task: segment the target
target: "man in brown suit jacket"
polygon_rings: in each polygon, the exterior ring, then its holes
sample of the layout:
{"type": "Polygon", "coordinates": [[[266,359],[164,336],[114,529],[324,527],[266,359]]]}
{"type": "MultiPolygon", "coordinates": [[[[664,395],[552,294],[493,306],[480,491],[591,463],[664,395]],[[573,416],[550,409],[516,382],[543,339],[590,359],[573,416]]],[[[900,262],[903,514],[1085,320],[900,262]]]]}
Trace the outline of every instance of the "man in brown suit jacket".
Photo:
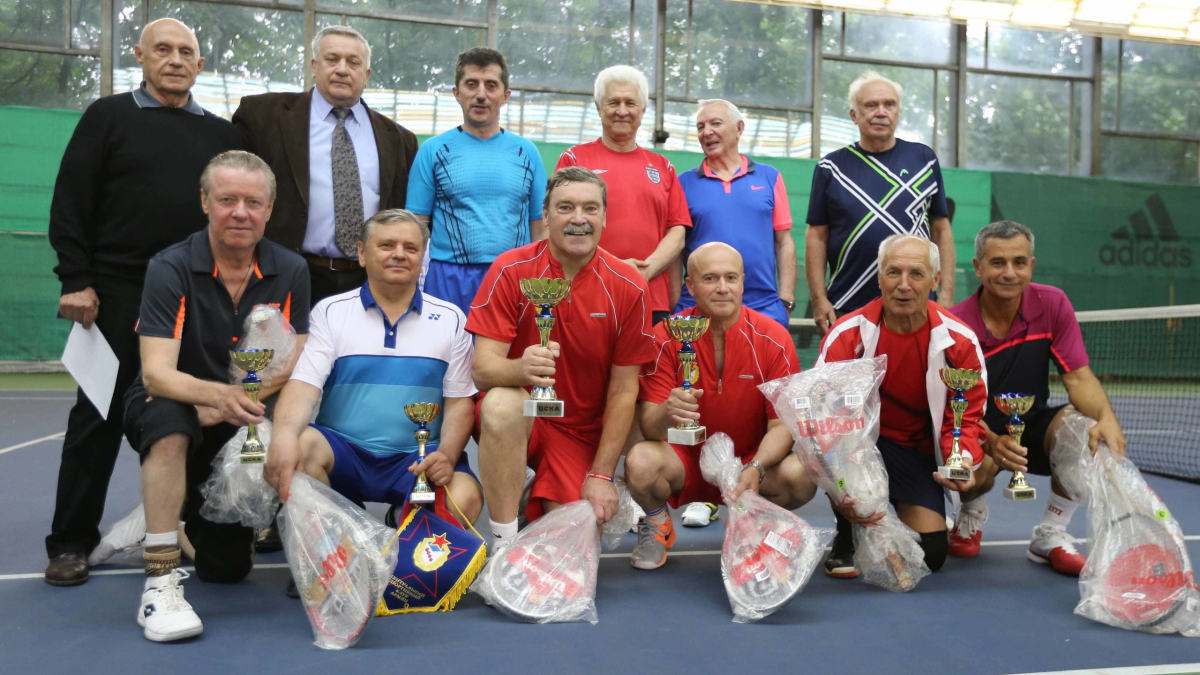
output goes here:
{"type": "Polygon", "coordinates": [[[278,194],[273,213],[266,226],[265,237],[303,254],[310,266],[312,304],[323,298],[359,287],[367,280],[356,253],[357,230],[363,221],[379,211],[405,207],[409,171],[418,148],[415,134],[367,107],[361,96],[370,75],[371,48],[361,33],[347,26],[328,26],[317,33],[312,44],[314,89],[303,93],[273,93],[244,97],[232,119],[243,135],[247,149],[265,159],[277,176],[278,194]]]}

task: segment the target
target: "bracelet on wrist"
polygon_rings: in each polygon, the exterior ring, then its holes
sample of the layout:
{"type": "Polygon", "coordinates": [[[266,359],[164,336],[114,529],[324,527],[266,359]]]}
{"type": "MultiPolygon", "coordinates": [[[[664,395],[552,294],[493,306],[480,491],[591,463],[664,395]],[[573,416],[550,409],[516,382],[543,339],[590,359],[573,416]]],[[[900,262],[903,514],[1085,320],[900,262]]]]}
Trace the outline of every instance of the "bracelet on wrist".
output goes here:
{"type": "Polygon", "coordinates": [[[585,480],[589,478],[594,478],[610,482],[610,483],[614,481],[614,479],[612,476],[603,474],[596,472],[588,472],[586,475],[585,480]]]}

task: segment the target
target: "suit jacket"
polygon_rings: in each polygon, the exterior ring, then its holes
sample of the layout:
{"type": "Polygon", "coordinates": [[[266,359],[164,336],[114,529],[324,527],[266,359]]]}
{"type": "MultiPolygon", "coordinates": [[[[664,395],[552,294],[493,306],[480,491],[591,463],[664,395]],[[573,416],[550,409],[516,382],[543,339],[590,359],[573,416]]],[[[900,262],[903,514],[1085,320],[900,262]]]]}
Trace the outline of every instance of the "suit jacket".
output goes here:
{"type": "MultiPolygon", "coordinates": [[[[307,229],[309,192],[309,119],[313,89],[302,93],[270,93],[243,97],[232,119],[234,125],[241,131],[247,149],[260,157],[270,165],[276,177],[277,195],[272,216],[266,225],[265,236],[273,241],[293,250],[300,251],[307,229]]],[[[409,172],[417,150],[417,138],[412,132],[367,107],[363,101],[372,125],[379,156],[380,181],[380,209],[404,208],[405,204],[409,172]]]]}

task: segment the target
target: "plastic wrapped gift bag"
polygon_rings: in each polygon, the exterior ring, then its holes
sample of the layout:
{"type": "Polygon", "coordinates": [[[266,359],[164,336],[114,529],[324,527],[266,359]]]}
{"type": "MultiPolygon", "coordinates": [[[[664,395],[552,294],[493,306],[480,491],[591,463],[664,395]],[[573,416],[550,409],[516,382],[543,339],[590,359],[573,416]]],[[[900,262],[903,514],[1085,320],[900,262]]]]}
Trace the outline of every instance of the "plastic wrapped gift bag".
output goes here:
{"type": "MultiPolygon", "coordinates": [[[[297,339],[295,331],[282,309],[268,304],[261,304],[253,307],[244,324],[242,335],[237,344],[238,349],[273,349],[274,353],[271,363],[258,374],[264,386],[270,386],[274,378],[287,371],[294,353],[297,339]]],[[[248,374],[231,363],[230,370],[231,381],[241,382],[248,374]]]]}
{"type": "MultiPolygon", "coordinates": [[[[216,523],[238,523],[254,529],[262,529],[270,526],[280,506],[279,494],[263,477],[264,463],[241,463],[241,449],[247,435],[248,427],[242,427],[223,447],[214,460],[212,474],[199,490],[205,499],[200,512],[204,518],[216,523]]],[[[270,445],[272,429],[269,420],[257,425],[259,438],[265,447],[270,445]]]]}
{"type": "Polygon", "coordinates": [[[823,556],[824,548],[834,537],[834,529],[813,527],[797,515],[778,506],[752,491],[747,491],[737,498],[732,497],[744,464],[735,457],[732,439],[724,433],[717,433],[704,444],[699,463],[705,479],[720,489],[728,509],[728,518],[721,558],[721,572],[736,623],[756,621],[776,612],[803,590],[823,556]]]}

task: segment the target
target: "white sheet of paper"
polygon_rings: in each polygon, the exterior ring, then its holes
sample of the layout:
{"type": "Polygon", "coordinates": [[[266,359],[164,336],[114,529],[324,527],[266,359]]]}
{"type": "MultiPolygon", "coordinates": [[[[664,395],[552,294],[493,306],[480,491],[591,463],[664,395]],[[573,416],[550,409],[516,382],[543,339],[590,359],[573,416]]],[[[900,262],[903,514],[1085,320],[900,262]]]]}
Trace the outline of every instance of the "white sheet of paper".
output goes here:
{"type": "Polygon", "coordinates": [[[61,361],[105,420],[114,394],[119,364],[119,360],[106,340],[94,323],[90,329],[85,329],[80,323],[73,323],[61,361]]]}

